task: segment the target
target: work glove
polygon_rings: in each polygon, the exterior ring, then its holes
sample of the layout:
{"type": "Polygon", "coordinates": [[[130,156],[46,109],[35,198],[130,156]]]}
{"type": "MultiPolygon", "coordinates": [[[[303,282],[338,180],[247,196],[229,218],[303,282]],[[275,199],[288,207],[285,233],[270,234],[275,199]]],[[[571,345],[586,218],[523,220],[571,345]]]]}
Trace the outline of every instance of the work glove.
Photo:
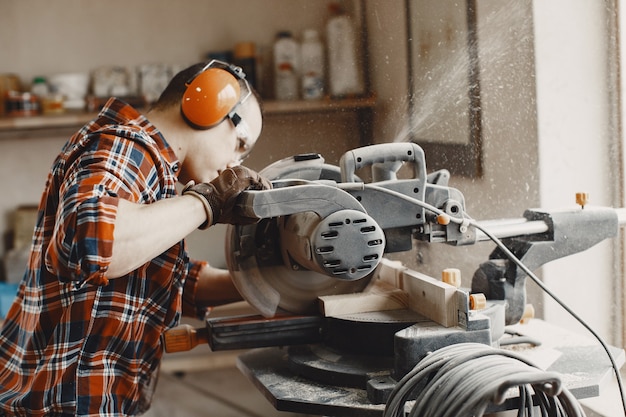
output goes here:
{"type": "Polygon", "coordinates": [[[209,183],[203,183],[195,184],[192,180],[183,188],[182,195],[194,195],[203,202],[207,215],[207,221],[201,225],[199,229],[205,229],[212,225],[217,223],[240,224],[255,224],[259,219],[246,216],[241,208],[235,205],[237,198],[244,190],[265,190],[273,188],[271,183],[256,172],[243,166],[236,166],[222,171],[219,176],[209,183]]]}

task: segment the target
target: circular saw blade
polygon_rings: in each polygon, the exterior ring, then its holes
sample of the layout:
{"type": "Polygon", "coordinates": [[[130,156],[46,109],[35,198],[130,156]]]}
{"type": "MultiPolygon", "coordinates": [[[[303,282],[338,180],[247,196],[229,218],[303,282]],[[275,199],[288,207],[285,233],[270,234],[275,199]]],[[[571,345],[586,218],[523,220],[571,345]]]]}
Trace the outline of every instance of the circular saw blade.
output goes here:
{"type": "Polygon", "coordinates": [[[344,281],[309,270],[294,270],[284,265],[273,241],[277,236],[265,234],[267,223],[274,220],[265,218],[260,224],[243,226],[229,226],[226,238],[226,250],[228,267],[231,273],[234,284],[245,300],[265,317],[272,317],[280,310],[298,314],[309,314],[318,312],[317,297],[325,295],[352,293],[361,291],[369,284],[370,276],[355,281],[344,281]]]}

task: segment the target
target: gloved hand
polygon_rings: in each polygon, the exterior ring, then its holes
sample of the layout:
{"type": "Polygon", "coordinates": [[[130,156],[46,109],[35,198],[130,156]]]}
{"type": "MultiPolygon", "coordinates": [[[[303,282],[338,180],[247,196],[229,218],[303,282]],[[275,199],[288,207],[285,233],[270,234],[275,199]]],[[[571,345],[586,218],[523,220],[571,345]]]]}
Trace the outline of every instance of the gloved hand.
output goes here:
{"type": "Polygon", "coordinates": [[[189,194],[201,199],[205,206],[207,213],[207,221],[199,227],[205,229],[212,225],[217,223],[240,224],[251,224],[256,223],[258,219],[245,216],[242,211],[235,206],[236,199],[242,191],[249,190],[264,190],[273,188],[271,183],[256,172],[243,166],[238,166],[222,171],[220,175],[209,183],[202,183],[196,184],[192,182],[188,183],[181,193],[185,195],[189,194]]]}

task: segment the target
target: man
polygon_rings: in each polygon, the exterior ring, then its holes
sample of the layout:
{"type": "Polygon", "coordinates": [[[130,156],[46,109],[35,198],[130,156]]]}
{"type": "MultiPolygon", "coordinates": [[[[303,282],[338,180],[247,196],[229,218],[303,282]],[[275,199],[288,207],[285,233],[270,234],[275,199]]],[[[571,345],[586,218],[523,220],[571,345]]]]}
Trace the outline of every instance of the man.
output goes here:
{"type": "Polygon", "coordinates": [[[234,201],[244,189],[266,189],[272,185],[253,171],[240,166],[261,133],[262,119],[259,99],[252,93],[240,69],[214,60],[207,65],[197,64],[176,75],[146,116],[117,99],[110,99],[97,118],[78,131],[66,144],[53,165],[42,197],[28,267],[13,305],[0,332],[0,416],[116,416],[139,415],[148,409],[163,351],[161,333],[178,324],[181,314],[200,314],[203,308],[240,299],[227,271],[188,259],[183,239],[196,228],[206,228],[216,223],[246,223],[256,221],[239,214],[234,201]],[[180,194],[175,183],[187,184],[180,194]]]}

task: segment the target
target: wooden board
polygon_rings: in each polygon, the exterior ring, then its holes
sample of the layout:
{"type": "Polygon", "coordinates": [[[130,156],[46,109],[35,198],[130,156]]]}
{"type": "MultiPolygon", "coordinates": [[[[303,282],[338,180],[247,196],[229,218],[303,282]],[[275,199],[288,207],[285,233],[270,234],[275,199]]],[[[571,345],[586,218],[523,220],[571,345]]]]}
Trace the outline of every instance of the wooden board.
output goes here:
{"type": "Polygon", "coordinates": [[[458,325],[458,312],[457,287],[405,267],[401,262],[393,261],[383,258],[378,267],[372,284],[364,291],[360,293],[325,296],[319,297],[321,313],[327,316],[332,316],[408,308],[424,316],[445,327],[450,327],[458,325]]]}
{"type": "Polygon", "coordinates": [[[343,294],[323,296],[318,297],[320,304],[320,309],[322,314],[327,317],[333,317],[341,315],[391,310],[406,309],[409,304],[408,295],[404,291],[380,281],[364,292],[348,294],[343,294]]]}
{"type": "Polygon", "coordinates": [[[458,325],[458,317],[457,288],[451,285],[435,279],[431,277],[409,269],[402,270],[402,288],[409,296],[409,308],[414,311],[419,313],[445,327],[451,327],[458,325]]]}

